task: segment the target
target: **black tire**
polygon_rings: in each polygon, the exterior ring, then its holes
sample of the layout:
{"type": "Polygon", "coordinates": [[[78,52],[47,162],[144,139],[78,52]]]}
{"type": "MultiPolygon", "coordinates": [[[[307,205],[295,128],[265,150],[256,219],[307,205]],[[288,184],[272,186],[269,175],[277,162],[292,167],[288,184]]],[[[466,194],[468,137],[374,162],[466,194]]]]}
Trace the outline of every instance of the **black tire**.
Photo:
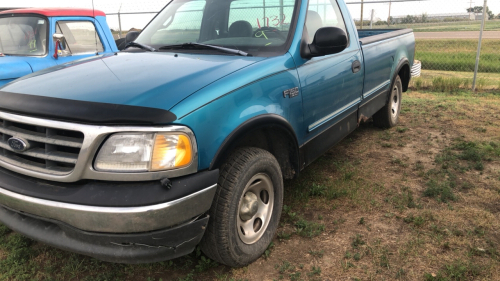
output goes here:
{"type": "Polygon", "coordinates": [[[398,74],[392,85],[391,90],[390,97],[386,105],[376,113],[373,115],[373,119],[374,123],[377,127],[386,128],[390,128],[396,126],[399,120],[400,110],[401,109],[402,91],[403,88],[401,79],[398,74]]]}
{"type": "MultiPolygon", "coordinates": [[[[234,267],[246,266],[260,257],[265,251],[272,240],[278,227],[283,201],[283,181],[280,166],[276,159],[270,152],[257,148],[247,147],[238,149],[233,153],[221,167],[217,191],[209,213],[210,217],[206,231],[200,245],[203,252],[212,259],[223,264],[234,267]],[[243,191],[247,196],[249,188],[262,184],[252,179],[263,177],[268,185],[272,183],[272,198],[269,193],[267,199],[271,207],[266,209],[272,215],[265,217],[269,224],[264,229],[265,223],[262,223],[258,232],[261,236],[256,235],[252,236],[256,241],[249,244],[242,241],[250,237],[245,237],[245,232],[241,226],[241,216],[240,205],[244,200],[243,191]]],[[[258,222],[258,213],[253,215],[253,223],[247,219],[255,231],[255,222],[258,222]]],[[[259,196],[260,202],[266,201],[259,196]]]]}

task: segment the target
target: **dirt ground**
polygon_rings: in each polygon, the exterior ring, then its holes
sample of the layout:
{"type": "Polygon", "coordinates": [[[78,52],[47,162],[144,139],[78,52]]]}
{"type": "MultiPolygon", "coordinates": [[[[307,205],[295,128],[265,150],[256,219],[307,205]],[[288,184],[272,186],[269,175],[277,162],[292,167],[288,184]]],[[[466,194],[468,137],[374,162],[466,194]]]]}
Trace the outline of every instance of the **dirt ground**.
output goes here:
{"type": "Polygon", "coordinates": [[[198,251],[187,257],[150,265],[119,265],[105,263],[24,240],[15,234],[0,231],[0,279],[14,280],[25,279],[70,280],[500,280],[500,94],[476,94],[466,93],[450,94],[413,91],[405,94],[399,126],[384,131],[368,122],[310,166],[295,180],[286,182],[285,206],[276,238],[262,257],[247,267],[235,269],[219,265],[207,259],[198,251]],[[23,260],[17,257],[17,250],[27,248],[32,249],[23,260]]]}

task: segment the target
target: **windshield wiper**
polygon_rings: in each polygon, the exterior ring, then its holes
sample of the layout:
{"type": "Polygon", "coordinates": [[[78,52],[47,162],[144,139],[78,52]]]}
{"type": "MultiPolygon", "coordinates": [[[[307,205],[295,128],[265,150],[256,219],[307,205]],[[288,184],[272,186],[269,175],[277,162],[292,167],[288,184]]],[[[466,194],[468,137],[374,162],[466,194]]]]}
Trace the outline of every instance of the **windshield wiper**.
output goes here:
{"type": "Polygon", "coordinates": [[[156,49],[150,46],[140,43],[132,41],[132,42],[127,43],[124,49],[122,50],[124,50],[129,47],[137,47],[148,51],[155,52],[156,50],[156,49]]]}
{"type": "Polygon", "coordinates": [[[252,56],[251,54],[244,52],[240,50],[222,47],[214,45],[205,44],[199,43],[192,42],[188,43],[173,45],[167,45],[159,48],[159,50],[163,50],[181,48],[186,48],[196,46],[209,48],[213,49],[232,54],[243,56],[252,56]]]}

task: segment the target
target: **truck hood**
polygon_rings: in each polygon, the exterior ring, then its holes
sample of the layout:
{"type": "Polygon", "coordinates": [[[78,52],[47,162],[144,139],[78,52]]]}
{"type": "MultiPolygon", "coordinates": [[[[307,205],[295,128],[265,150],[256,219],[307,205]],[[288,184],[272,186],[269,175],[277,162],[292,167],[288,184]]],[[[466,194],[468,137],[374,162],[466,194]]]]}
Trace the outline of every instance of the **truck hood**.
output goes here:
{"type": "Polygon", "coordinates": [[[158,108],[168,110],[182,100],[200,89],[229,74],[265,58],[199,54],[149,53],[128,53],[124,52],[76,61],[36,72],[15,81],[3,87],[1,91],[5,92],[91,102],[158,108]]]}
{"type": "Polygon", "coordinates": [[[0,80],[13,79],[21,77],[28,74],[32,73],[32,69],[29,63],[24,60],[23,57],[11,56],[6,56],[4,57],[0,57],[0,80]]]}

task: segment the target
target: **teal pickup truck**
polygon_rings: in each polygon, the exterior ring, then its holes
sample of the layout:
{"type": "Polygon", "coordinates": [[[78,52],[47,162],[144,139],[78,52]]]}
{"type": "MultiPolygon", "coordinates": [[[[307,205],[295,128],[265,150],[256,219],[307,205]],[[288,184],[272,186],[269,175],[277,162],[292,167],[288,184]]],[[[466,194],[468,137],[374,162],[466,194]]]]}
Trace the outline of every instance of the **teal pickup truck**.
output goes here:
{"type": "Polygon", "coordinates": [[[0,87],[18,78],[43,69],[72,61],[105,53],[112,53],[118,51],[117,47],[106,21],[105,15],[102,11],[89,9],[51,8],[27,8],[23,9],[0,11],[0,87]]]}
{"type": "Polygon", "coordinates": [[[104,54],[46,69],[18,79],[0,88],[0,221],[10,228],[31,238],[56,247],[107,261],[125,263],[146,263],[174,258],[190,253],[199,244],[206,255],[219,262],[234,267],[245,266],[261,256],[273,239],[279,224],[286,187],[283,180],[298,177],[302,170],[372,116],[376,125],[388,128],[398,124],[402,94],[408,88],[415,51],[413,30],[357,30],[343,0],[172,0],[140,34],[128,33],[129,47],[118,53],[104,54]]]}

